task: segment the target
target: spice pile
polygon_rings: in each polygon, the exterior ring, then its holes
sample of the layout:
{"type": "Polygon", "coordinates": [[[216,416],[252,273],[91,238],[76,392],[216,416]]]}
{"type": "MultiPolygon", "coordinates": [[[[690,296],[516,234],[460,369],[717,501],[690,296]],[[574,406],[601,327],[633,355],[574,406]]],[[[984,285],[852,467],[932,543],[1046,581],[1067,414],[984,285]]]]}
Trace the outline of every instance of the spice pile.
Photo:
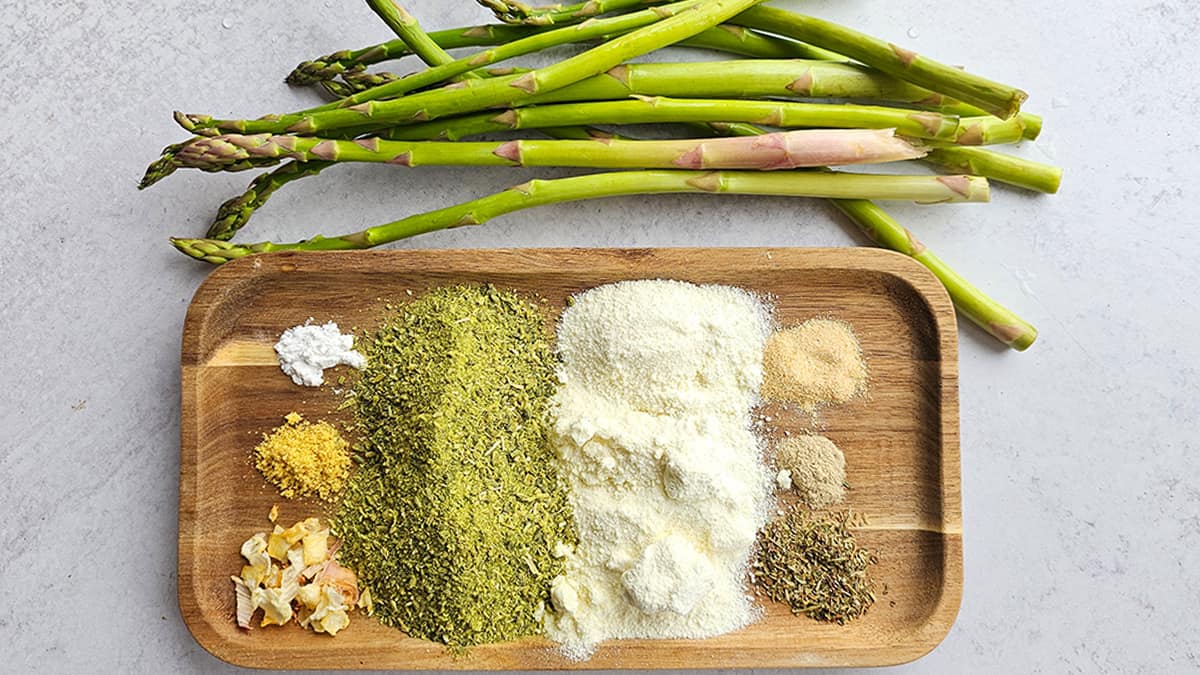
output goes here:
{"type": "Polygon", "coordinates": [[[351,461],[348,444],[334,426],[323,421],[311,424],[294,411],[286,416],[284,425],[263,436],[263,441],[255,448],[255,465],[267,480],[278,488],[281,495],[287,498],[314,496],[329,502],[341,492],[349,475],[351,461]]]}
{"type": "Polygon", "coordinates": [[[352,393],[360,462],[335,519],[335,530],[343,540],[342,556],[374,596],[377,618],[412,635],[459,647],[509,640],[541,632],[534,610],[547,599],[551,580],[564,569],[554,550],[575,544],[572,517],[547,436],[549,398],[553,393],[553,356],[538,308],[515,295],[491,287],[459,286],[436,289],[397,310],[366,345],[368,363],[352,393]]]}
{"type": "Polygon", "coordinates": [[[275,347],[282,371],[291,377],[296,384],[312,387],[320,386],[324,381],[323,370],[340,365],[346,365],[361,369],[365,363],[364,356],[353,349],[354,336],[341,333],[336,323],[331,322],[321,325],[313,325],[311,317],[307,323],[287,329],[280,337],[275,347]]]}
{"type": "Polygon", "coordinates": [[[848,512],[831,516],[806,513],[803,509],[791,508],[781,517],[767,524],[760,538],[759,553],[753,567],[753,575],[756,583],[770,599],[787,604],[797,614],[805,614],[815,619],[843,624],[864,614],[875,601],[874,584],[868,576],[868,568],[878,560],[875,554],[860,547],[850,529],[853,516],[848,512]]]}
{"type": "Polygon", "coordinates": [[[775,460],[780,469],[777,475],[777,483],[782,490],[794,489],[805,504],[814,509],[821,509],[840,502],[844,499],[846,484],[845,456],[829,438],[812,433],[788,438],[778,444],[775,451],[775,460]]]}
{"type": "Polygon", "coordinates": [[[262,531],[242,543],[241,554],[248,564],[242,568],[240,576],[233,576],[236,596],[236,616],[239,627],[250,628],[253,614],[260,609],[264,612],[260,626],[284,625],[295,618],[300,625],[315,632],[335,635],[350,624],[349,611],[356,606],[370,607],[369,595],[359,596],[355,574],[331,559],[330,530],[322,527],[318,519],[309,518],[285,529],[277,524],[269,535],[262,531]]]}
{"type": "Polygon", "coordinates": [[[765,399],[792,404],[803,410],[814,410],[825,405],[845,403],[863,393],[867,379],[867,369],[858,340],[850,326],[844,322],[827,319],[811,319],[799,325],[774,333],[767,344],[764,359],[764,378],[762,394],[765,399]]]}
{"type": "Polygon", "coordinates": [[[693,285],[675,281],[629,281],[596,288],[579,295],[561,317],[558,332],[561,385],[555,397],[555,438],[560,469],[568,483],[581,543],[567,558],[567,573],[554,581],[553,611],[546,615],[546,630],[570,658],[585,658],[599,641],[612,638],[702,638],[734,630],[754,621],[758,613],[743,586],[756,532],[766,519],[771,479],[762,461],[758,440],[750,430],[750,416],[762,375],[762,349],[770,329],[769,311],[755,297],[732,287],[693,285]]]}

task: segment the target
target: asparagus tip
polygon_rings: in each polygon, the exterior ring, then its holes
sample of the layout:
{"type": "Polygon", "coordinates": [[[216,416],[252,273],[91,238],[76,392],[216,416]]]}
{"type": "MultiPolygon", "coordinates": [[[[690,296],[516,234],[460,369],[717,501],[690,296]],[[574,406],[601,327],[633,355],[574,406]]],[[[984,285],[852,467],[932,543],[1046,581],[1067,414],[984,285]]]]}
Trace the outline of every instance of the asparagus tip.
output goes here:
{"type": "Polygon", "coordinates": [[[178,167],[175,151],[168,149],[161,157],[150,164],[138,184],[138,189],[143,190],[150,187],[173,173],[178,167]]]}

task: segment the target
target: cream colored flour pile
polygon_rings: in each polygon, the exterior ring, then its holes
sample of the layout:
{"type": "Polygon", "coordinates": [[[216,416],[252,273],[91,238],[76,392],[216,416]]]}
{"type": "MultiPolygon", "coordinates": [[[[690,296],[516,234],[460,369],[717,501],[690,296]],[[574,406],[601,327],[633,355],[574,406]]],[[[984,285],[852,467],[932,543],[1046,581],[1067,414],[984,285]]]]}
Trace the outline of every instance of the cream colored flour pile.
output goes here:
{"type": "Polygon", "coordinates": [[[657,280],[621,282],[582,293],[561,317],[557,343],[562,360],[554,433],[563,476],[568,482],[580,540],[578,550],[559,552],[567,557],[567,573],[554,581],[551,608],[543,615],[547,632],[570,658],[586,659],[598,641],[613,638],[704,638],[741,628],[756,619],[756,607],[743,584],[756,533],[766,520],[773,477],[762,461],[759,440],[751,430],[751,413],[762,378],[762,353],[771,328],[770,312],[758,299],[736,288],[657,280]]]}

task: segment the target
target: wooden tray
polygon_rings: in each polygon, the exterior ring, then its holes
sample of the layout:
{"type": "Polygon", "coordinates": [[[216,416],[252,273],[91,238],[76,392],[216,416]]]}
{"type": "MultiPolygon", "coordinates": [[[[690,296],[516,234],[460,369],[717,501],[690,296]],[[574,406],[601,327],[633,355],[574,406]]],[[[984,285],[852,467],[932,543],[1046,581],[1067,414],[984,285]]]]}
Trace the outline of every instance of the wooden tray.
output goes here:
{"type": "MultiPolygon", "coordinates": [[[[225,661],[248,667],[412,669],[719,668],[866,666],[904,663],[924,655],[943,639],[955,619],[961,596],[962,567],[955,313],[947,295],[929,271],[902,255],[871,249],[537,249],[533,250],[405,250],[345,253],[275,254],[238,260],[215,271],[198,289],[187,315],[182,342],[182,426],[178,588],[182,617],[201,646],[225,661]],[[235,627],[231,575],[241,569],[240,543],[268,527],[267,512],[277,502],[285,524],[324,511],[322,504],[282,500],[251,466],[250,455],[260,436],[293,409],[311,418],[343,419],[329,412],[341,401],[329,385],[320,389],[299,388],[280,372],[272,348],[281,331],[311,318],[370,330],[388,302],[404,302],[407,293],[455,282],[487,282],[546,298],[551,322],[570,294],[607,282],[637,278],[668,278],[735,285],[776,297],[778,321],[786,325],[824,314],[851,322],[860,337],[871,372],[869,399],[823,412],[821,427],[846,453],[850,486],[846,505],[871,519],[858,538],[881,555],[874,573],[889,589],[864,618],[841,627],[791,615],[784,606],[768,605],[763,620],[739,632],[706,640],[631,640],[606,642],[589,662],[573,663],[558,656],[543,639],[483,646],[456,660],[441,646],[412,638],[356,613],[349,628],[335,638],[308,633],[295,626],[244,631],[235,627]]],[[[803,429],[804,418],[773,410],[778,431],[803,429]]]]}

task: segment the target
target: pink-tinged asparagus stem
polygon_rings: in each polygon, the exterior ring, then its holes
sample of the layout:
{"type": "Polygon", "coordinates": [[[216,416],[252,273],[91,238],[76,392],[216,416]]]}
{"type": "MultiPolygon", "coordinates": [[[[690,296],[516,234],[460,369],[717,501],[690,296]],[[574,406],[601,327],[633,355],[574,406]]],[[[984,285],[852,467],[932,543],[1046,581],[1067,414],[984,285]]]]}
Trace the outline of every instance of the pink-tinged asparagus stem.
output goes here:
{"type": "Polygon", "coordinates": [[[413,142],[380,140],[376,138],[350,140],[309,137],[258,135],[225,135],[200,139],[176,155],[180,166],[212,172],[243,169],[252,161],[258,167],[271,160],[295,159],[299,161],[384,163],[411,167],[429,165],[518,166],[558,166],[596,168],[660,168],[772,170],[892,162],[923,157],[926,151],[895,135],[893,130],[835,130],[824,129],[771,133],[756,137],[634,141],[605,138],[582,140],[516,140],[504,142],[413,142]]]}

